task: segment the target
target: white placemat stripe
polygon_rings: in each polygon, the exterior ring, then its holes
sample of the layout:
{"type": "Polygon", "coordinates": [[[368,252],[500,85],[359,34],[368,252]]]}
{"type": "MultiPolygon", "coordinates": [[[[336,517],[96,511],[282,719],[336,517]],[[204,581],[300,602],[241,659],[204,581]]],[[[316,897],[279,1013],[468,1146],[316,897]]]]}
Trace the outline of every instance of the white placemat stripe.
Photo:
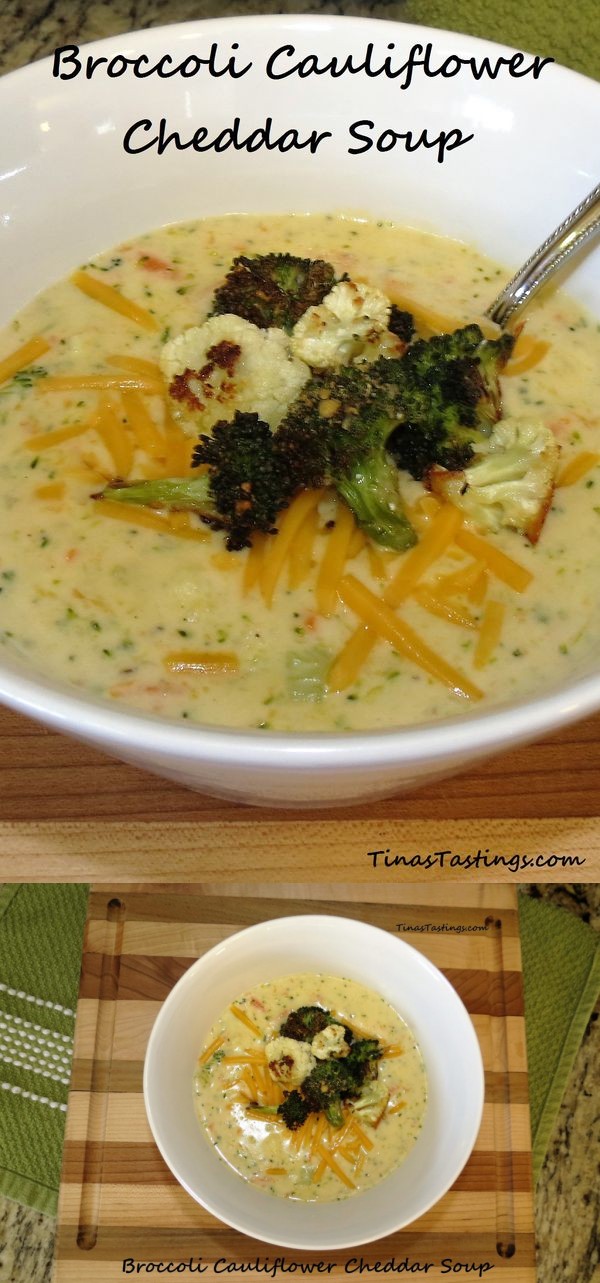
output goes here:
{"type": "Polygon", "coordinates": [[[70,1078],[43,1068],[39,1065],[23,1059],[16,1054],[12,1055],[7,1055],[0,1046],[0,1062],[14,1067],[24,1072],[30,1072],[37,1076],[47,1078],[60,1083],[65,1086],[69,1086],[70,1078]]]}
{"type": "Polygon", "coordinates": [[[64,1034],[54,1030],[48,1031],[46,1026],[41,1025],[34,1022],[28,1021],[23,1018],[12,1013],[5,1012],[0,1009],[0,1018],[5,1021],[10,1025],[21,1027],[24,1029],[38,1031],[45,1034],[50,1032],[54,1039],[67,1043],[72,1047],[73,1038],[72,1034],[64,1034]]]}
{"type": "Polygon", "coordinates": [[[0,1053],[11,1054],[21,1057],[25,1056],[36,1061],[40,1061],[47,1068],[48,1062],[52,1062],[56,1068],[60,1067],[63,1072],[69,1073],[71,1065],[71,1056],[59,1054],[54,1047],[41,1044],[29,1043],[9,1035],[4,1035],[0,1031],[0,1053]]]}
{"type": "Polygon", "coordinates": [[[31,995],[22,990],[17,990],[1,982],[0,983],[0,992],[3,992],[10,996],[34,1005],[40,1008],[44,1008],[55,1011],[67,1016],[74,1017],[75,1013],[73,1009],[64,1006],[60,1004],[31,995]]]}
{"type": "Polygon", "coordinates": [[[20,1027],[14,1028],[2,1018],[3,1013],[0,1012],[0,1046],[19,1047],[26,1051],[34,1058],[51,1059],[62,1064],[66,1069],[70,1068],[72,1058],[73,1046],[72,1040],[67,1044],[55,1041],[52,1031],[42,1031],[38,1032],[25,1030],[20,1027]]]}
{"type": "Polygon", "coordinates": [[[42,1096],[13,1084],[5,1082],[0,1082],[0,1090],[6,1091],[16,1096],[19,1096],[33,1103],[39,1103],[47,1106],[52,1109],[58,1109],[62,1112],[66,1113],[67,1109],[67,1105],[63,1103],[56,1101],[46,1096],[42,1096]]]}

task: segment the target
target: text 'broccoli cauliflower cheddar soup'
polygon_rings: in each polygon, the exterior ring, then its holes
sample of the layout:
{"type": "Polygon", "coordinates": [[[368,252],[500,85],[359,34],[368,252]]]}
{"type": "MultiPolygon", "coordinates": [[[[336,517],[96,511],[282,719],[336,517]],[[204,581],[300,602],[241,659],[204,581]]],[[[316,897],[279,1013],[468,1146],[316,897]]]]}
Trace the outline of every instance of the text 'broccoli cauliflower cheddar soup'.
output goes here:
{"type": "Polygon", "coordinates": [[[233,1002],[213,1026],[199,1058],[194,1081],[195,1108],[206,1137],[239,1175],[270,1194],[310,1201],[335,1201],[374,1185],[402,1163],[419,1135],[426,1110],[426,1074],[421,1054],[407,1025],[382,997],[354,980],[304,973],[262,984],[233,1002]]]}
{"type": "Polygon", "coordinates": [[[595,546],[600,525],[599,326],[572,301],[553,294],[531,305],[522,331],[504,334],[480,316],[506,274],[461,243],[395,226],[333,216],[252,217],[245,214],[168,227],[101,255],[35,299],[2,335],[0,350],[0,633],[3,645],[43,673],[99,697],[175,719],[237,727],[313,731],[377,728],[421,722],[517,697],[578,671],[600,635],[595,546]]]}

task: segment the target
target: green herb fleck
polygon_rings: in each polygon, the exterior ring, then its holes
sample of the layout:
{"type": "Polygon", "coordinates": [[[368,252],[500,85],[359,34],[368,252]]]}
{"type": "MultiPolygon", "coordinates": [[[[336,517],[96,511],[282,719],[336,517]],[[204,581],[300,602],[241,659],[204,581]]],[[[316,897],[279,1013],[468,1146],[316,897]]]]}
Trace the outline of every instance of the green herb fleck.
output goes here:
{"type": "Polygon", "coordinates": [[[25,369],[19,371],[13,376],[12,383],[23,388],[31,388],[36,380],[46,377],[49,371],[43,366],[30,366],[25,369]]]}

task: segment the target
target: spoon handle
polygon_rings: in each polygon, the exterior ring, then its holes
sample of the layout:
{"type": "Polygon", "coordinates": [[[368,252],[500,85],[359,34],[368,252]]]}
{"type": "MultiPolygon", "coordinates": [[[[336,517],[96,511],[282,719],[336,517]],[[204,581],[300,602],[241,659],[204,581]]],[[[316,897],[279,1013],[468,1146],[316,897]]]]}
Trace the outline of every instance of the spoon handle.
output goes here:
{"type": "Polygon", "coordinates": [[[538,248],[513,277],[485,312],[489,319],[504,327],[515,315],[573,254],[600,236],[600,185],[598,185],[589,194],[538,248]]]}

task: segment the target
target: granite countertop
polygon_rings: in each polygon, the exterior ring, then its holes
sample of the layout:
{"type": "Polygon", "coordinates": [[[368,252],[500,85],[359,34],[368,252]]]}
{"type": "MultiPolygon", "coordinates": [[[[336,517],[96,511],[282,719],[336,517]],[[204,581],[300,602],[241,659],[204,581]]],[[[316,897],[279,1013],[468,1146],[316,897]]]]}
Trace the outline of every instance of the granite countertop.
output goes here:
{"type": "MultiPolygon", "coordinates": [[[[598,1283],[600,1272],[598,1225],[600,1210],[596,1165],[600,1084],[600,1024],[597,1011],[591,1020],[582,1043],[558,1117],[536,1195],[536,1228],[539,1250],[539,1283],[598,1283]]],[[[5,0],[0,13],[0,72],[5,72],[51,53],[57,45],[75,40],[82,42],[157,24],[217,16],[235,16],[249,12],[245,0],[225,0],[221,3],[199,0],[112,0],[111,4],[81,0],[5,0]]],[[[54,1244],[54,1220],[0,1196],[0,1283],[50,1283],[54,1244]]],[[[260,0],[251,7],[254,13],[316,12],[400,19],[406,15],[407,3],[312,3],[308,0],[260,0]]],[[[600,931],[600,886],[534,886],[526,888],[531,895],[542,895],[584,918],[600,931]]],[[[585,22],[574,38],[571,55],[561,60],[576,68],[581,66],[577,51],[584,37],[585,22]]],[[[516,14],[513,43],[518,44],[518,15],[523,9],[510,3],[516,14]]],[[[553,6],[547,3],[548,16],[553,6]]]]}
{"type": "Polygon", "coordinates": [[[247,14],[306,13],[314,12],[352,16],[367,16],[399,20],[406,5],[400,3],[335,3],[301,0],[259,0],[250,6],[242,0],[166,0],[115,0],[111,3],[90,3],[86,0],[26,0],[5,0],[0,10],[0,70],[7,71],[52,53],[56,46],[74,39],[82,43],[112,35],[157,25],[214,17],[233,17],[247,14]]]}

